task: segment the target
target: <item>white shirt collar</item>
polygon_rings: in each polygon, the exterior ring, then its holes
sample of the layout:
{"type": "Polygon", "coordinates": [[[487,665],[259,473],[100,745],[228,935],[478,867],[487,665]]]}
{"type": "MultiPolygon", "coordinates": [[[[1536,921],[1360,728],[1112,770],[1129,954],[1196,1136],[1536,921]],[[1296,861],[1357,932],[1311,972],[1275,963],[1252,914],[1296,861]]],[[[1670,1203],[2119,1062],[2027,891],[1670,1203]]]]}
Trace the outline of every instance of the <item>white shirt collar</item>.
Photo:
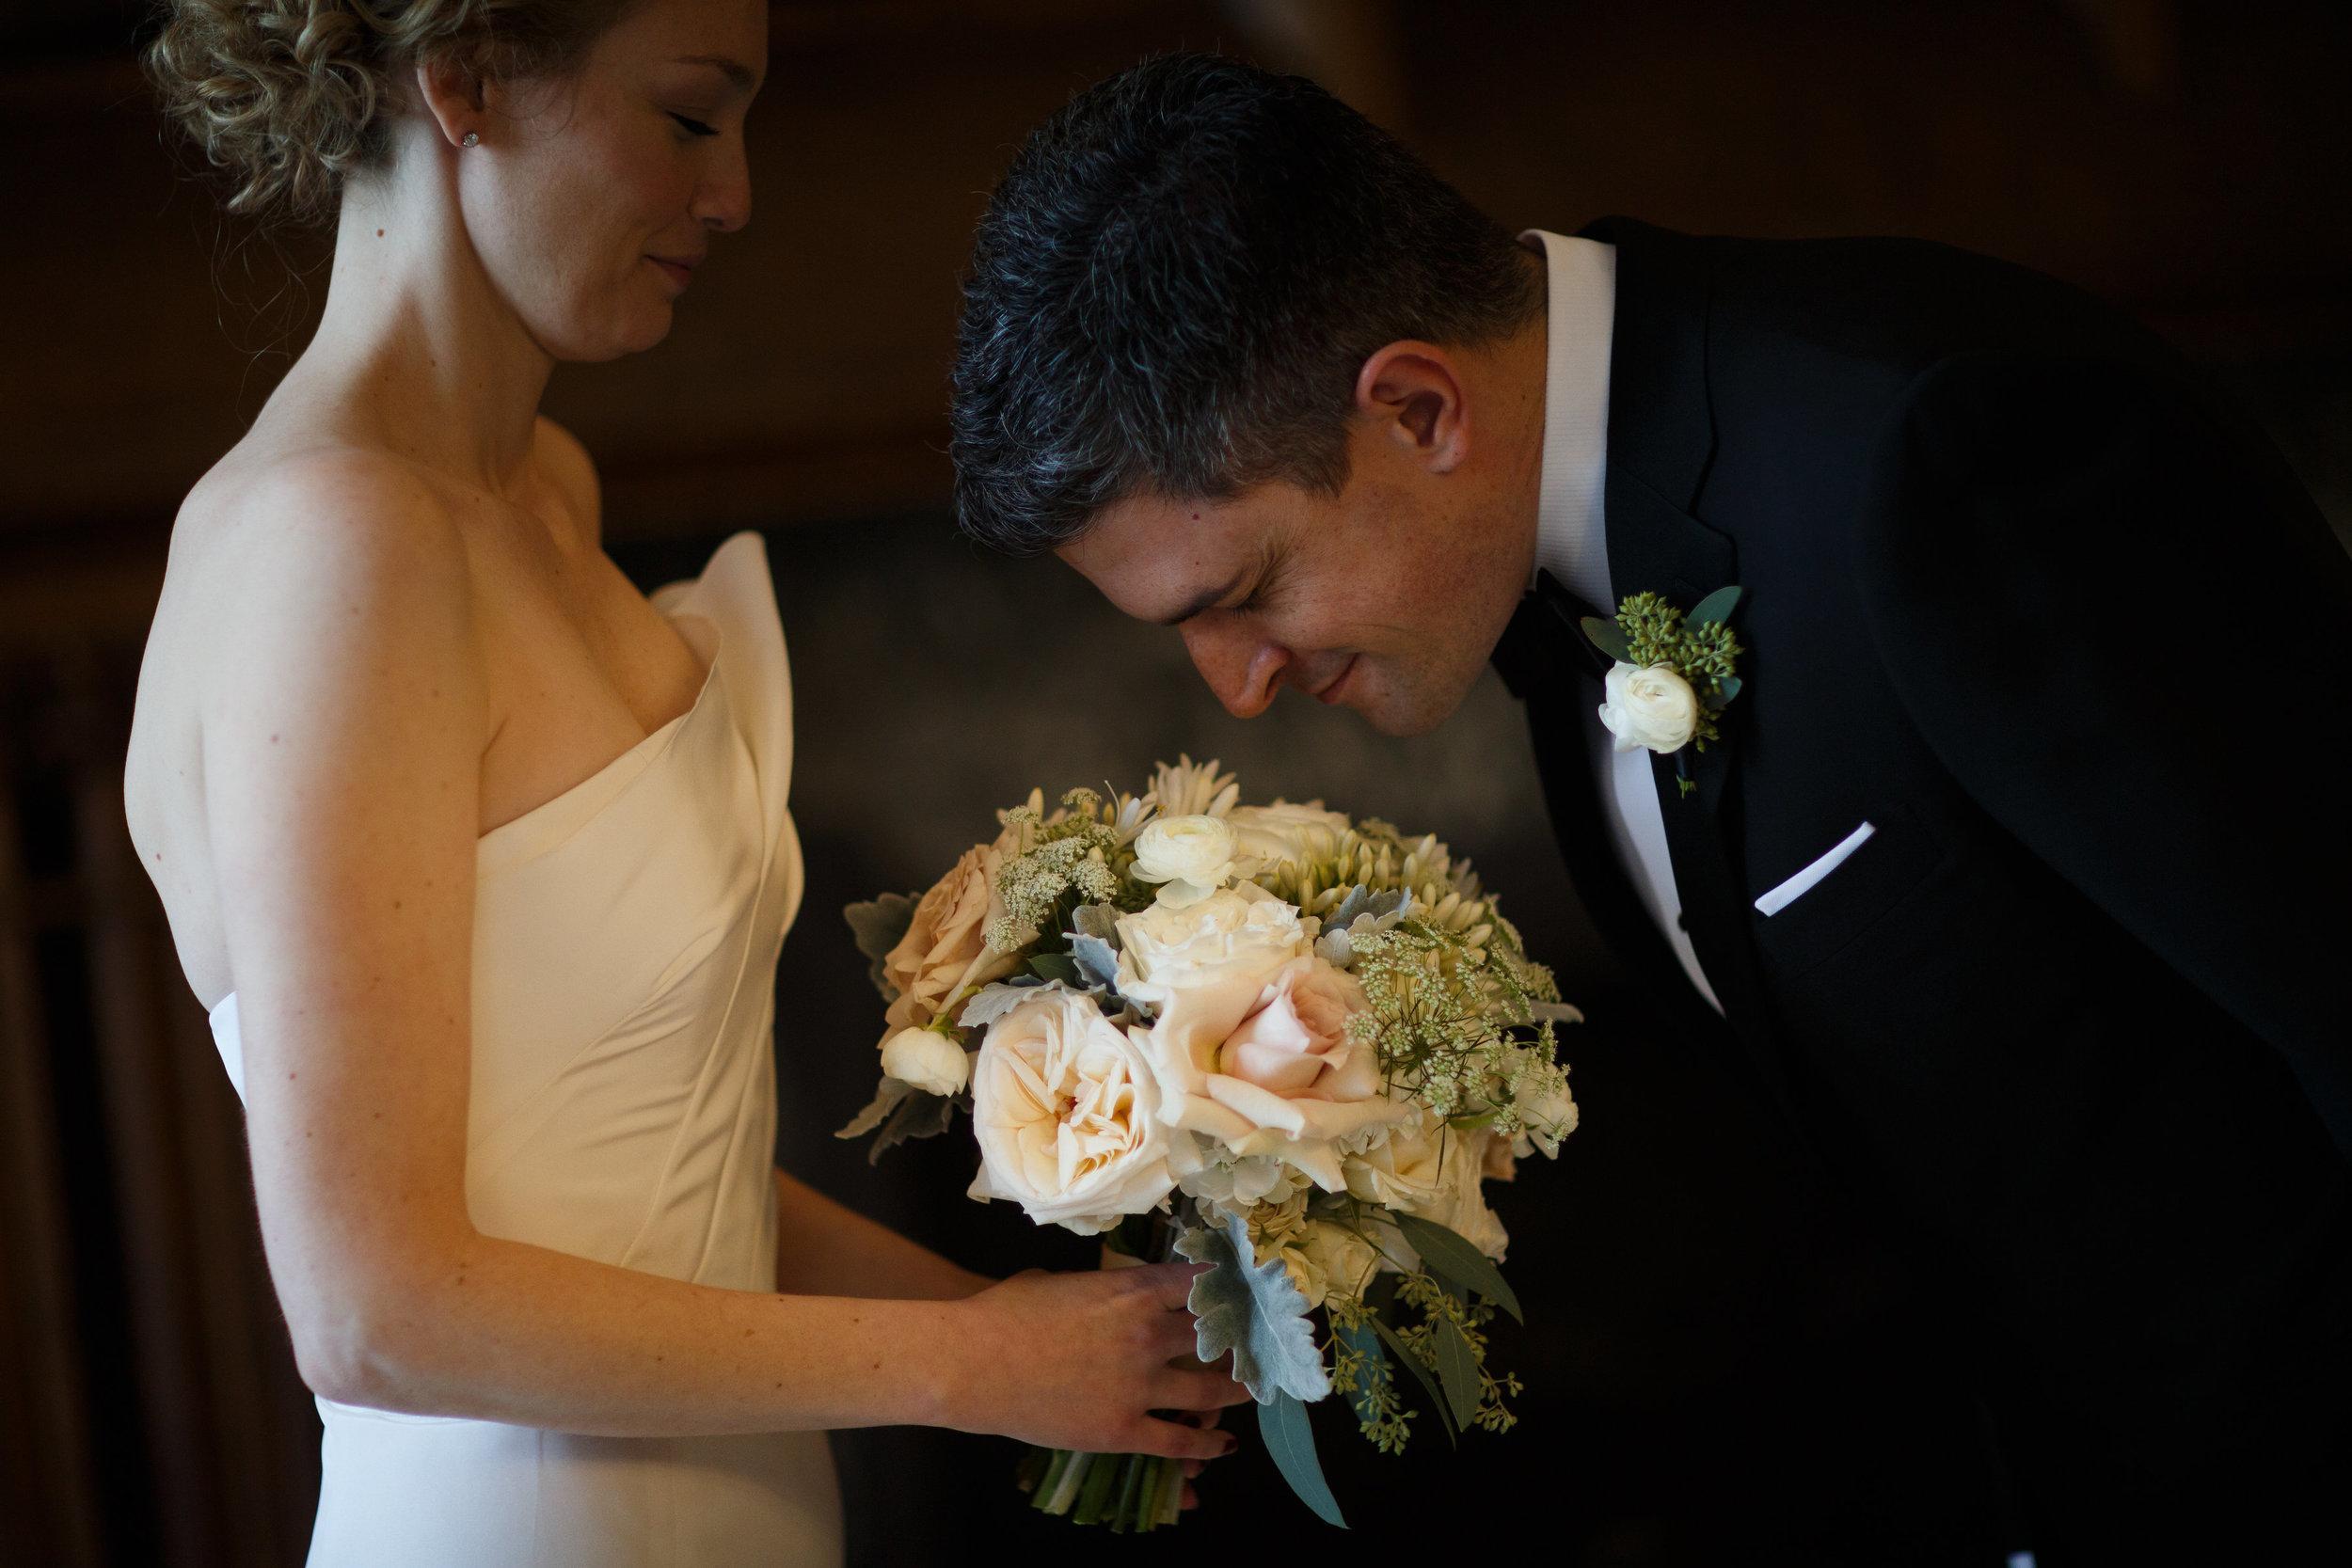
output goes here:
{"type": "Polygon", "coordinates": [[[1548,261],[1547,379],[1535,566],[1549,571],[1604,615],[1616,604],[1609,576],[1602,504],[1614,294],[1614,246],[1599,242],[1530,229],[1518,238],[1541,242],[1548,261]]]}

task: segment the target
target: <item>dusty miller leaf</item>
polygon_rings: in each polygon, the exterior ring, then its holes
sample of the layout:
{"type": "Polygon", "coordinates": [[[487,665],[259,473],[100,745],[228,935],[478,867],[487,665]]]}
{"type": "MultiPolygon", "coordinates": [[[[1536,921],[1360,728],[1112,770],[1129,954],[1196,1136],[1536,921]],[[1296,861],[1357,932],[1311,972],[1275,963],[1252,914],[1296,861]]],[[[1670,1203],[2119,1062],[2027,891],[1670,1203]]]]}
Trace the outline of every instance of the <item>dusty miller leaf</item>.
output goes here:
{"type": "Polygon", "coordinates": [[[859,1136],[874,1130],[908,1095],[917,1092],[913,1085],[894,1078],[884,1077],[881,1082],[876,1097],[849,1123],[834,1134],[836,1138],[847,1139],[859,1136]]]}
{"type": "Polygon", "coordinates": [[[1072,935],[1097,938],[1107,943],[1115,943],[1117,939],[1117,922],[1120,913],[1114,906],[1106,904],[1089,904],[1079,906],[1073,911],[1072,935]]]}
{"type": "Polygon", "coordinates": [[[913,895],[886,893],[872,900],[850,904],[842,911],[861,954],[869,959],[869,977],[886,1002],[896,1001],[899,991],[883,977],[883,958],[906,936],[919,899],[913,895]]]}
{"type": "Polygon", "coordinates": [[[882,1123],[868,1147],[868,1164],[878,1164],[881,1154],[900,1142],[938,1135],[949,1130],[957,1101],[914,1088],[882,1123]]]}
{"type": "Polygon", "coordinates": [[[1086,987],[1116,994],[1118,955],[1109,942],[1100,938],[1080,932],[1073,932],[1071,939],[1071,960],[1086,987]]]}
{"type": "Polygon", "coordinates": [[[974,994],[965,1004],[956,1019],[958,1026],[968,1031],[979,1029],[993,1023],[1028,1000],[1066,988],[1055,981],[1042,981],[1024,976],[1013,980],[991,984],[974,994]]]}
{"type": "Polygon", "coordinates": [[[875,1132],[868,1153],[869,1164],[878,1163],[881,1153],[900,1142],[943,1133],[950,1124],[956,1102],[952,1098],[934,1095],[897,1079],[883,1078],[874,1100],[834,1136],[846,1139],[875,1132]]]}
{"type": "Polygon", "coordinates": [[[1243,1217],[1232,1214],[1222,1228],[1200,1227],[1185,1231],[1175,1241],[1176,1251],[1186,1259],[1214,1265],[1193,1281],[1187,1304],[1198,1321],[1197,1355],[1211,1363],[1231,1351],[1234,1375],[1262,1405],[1271,1402],[1278,1391],[1310,1402],[1328,1393],[1328,1381],[1307,1313],[1309,1306],[1279,1257],[1260,1266],[1244,1261],[1255,1256],[1243,1217]]]}

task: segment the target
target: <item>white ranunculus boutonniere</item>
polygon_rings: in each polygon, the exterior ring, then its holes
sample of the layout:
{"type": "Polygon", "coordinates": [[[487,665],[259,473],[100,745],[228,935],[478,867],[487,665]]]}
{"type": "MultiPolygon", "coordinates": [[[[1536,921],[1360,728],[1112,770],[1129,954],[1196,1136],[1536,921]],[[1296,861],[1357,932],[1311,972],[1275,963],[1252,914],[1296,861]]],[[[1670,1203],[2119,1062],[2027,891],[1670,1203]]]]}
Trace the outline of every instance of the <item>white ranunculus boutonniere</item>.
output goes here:
{"type": "Polygon", "coordinates": [[[1605,700],[1597,713],[1621,752],[1642,748],[1677,757],[1677,783],[1684,796],[1694,787],[1684,763],[1685,747],[1704,752],[1708,742],[1720,738],[1716,721],[1742,688],[1735,662],[1743,652],[1727,625],[1743,591],[1732,585],[1707,595],[1686,615],[1653,593],[1637,594],[1623,600],[1613,622],[1587,616],[1581,622],[1587,638],[1614,662],[1605,680],[1605,700]]]}

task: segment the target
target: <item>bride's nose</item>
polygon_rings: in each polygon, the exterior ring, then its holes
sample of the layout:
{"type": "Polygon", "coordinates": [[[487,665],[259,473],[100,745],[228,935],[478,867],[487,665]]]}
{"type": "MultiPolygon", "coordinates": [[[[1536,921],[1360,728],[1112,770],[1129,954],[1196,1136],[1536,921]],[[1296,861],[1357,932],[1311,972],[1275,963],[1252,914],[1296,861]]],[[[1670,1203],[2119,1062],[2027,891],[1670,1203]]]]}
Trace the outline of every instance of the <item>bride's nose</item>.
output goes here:
{"type": "Polygon", "coordinates": [[[699,184],[690,210],[697,220],[715,232],[731,233],[747,224],[751,210],[751,186],[747,161],[739,139],[729,138],[730,143],[720,162],[699,184]]]}
{"type": "Polygon", "coordinates": [[[1293,661],[1290,651],[1235,624],[1216,625],[1221,618],[1213,612],[1184,625],[1182,633],[1196,668],[1228,711],[1238,718],[1252,718],[1264,711],[1274,702],[1282,671],[1293,661]]]}

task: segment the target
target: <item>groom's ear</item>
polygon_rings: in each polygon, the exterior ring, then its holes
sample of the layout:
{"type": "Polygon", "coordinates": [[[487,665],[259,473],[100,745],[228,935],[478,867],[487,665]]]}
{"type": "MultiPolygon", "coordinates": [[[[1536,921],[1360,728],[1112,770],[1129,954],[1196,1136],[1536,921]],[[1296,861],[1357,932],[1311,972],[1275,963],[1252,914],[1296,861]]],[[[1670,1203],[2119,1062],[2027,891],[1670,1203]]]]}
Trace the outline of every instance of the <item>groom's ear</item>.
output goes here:
{"type": "Polygon", "coordinates": [[[1387,344],[1369,356],[1361,367],[1355,390],[1357,414],[1373,421],[1376,436],[1428,473],[1446,474],[1459,467],[1469,454],[1470,423],[1466,387],[1458,359],[1447,349],[1423,341],[1406,340],[1387,344]]]}

